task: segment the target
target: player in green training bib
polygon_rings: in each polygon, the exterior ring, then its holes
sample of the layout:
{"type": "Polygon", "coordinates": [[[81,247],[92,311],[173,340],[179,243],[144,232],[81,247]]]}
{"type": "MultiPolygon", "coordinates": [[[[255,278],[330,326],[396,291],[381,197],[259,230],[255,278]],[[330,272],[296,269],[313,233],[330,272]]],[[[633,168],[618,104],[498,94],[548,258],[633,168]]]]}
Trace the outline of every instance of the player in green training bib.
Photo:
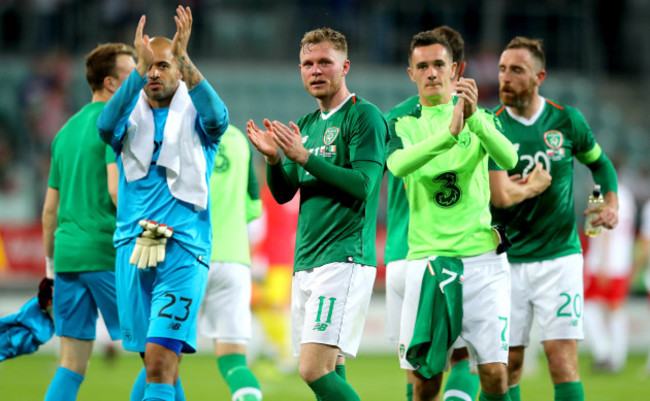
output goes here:
{"type": "Polygon", "coordinates": [[[292,317],[294,354],[299,355],[299,372],[319,399],[359,400],[359,396],[345,381],[344,357],[356,357],[376,272],[375,237],[376,214],[388,127],[377,107],[347,90],[345,78],[351,65],[347,57],[347,42],[343,35],[329,28],[323,28],[306,33],[301,42],[300,57],[300,71],[305,88],[318,102],[319,109],[286,126],[280,122],[264,120],[265,132],[250,121],[247,128],[252,143],[265,157],[267,164],[267,181],[273,196],[280,203],[289,202],[300,189],[300,207],[296,239],[294,275],[292,285],[292,317]],[[279,149],[287,157],[281,164],[279,149]]]}
{"type": "Polygon", "coordinates": [[[505,168],[513,168],[517,161],[515,148],[500,132],[491,113],[477,107],[478,91],[474,80],[461,78],[456,84],[457,97],[452,95],[452,78],[458,65],[452,61],[450,45],[442,38],[428,31],[415,35],[411,43],[408,72],[411,78],[417,85],[421,105],[408,114],[390,120],[391,139],[387,166],[395,176],[404,178],[410,213],[408,236],[408,262],[399,341],[400,365],[405,369],[414,371],[414,399],[434,399],[439,391],[446,360],[443,356],[450,350],[459,335],[465,340],[472,364],[478,371],[482,386],[481,399],[508,400],[507,377],[508,322],[510,310],[509,287],[509,269],[503,253],[497,254],[498,236],[490,225],[488,169],[488,154],[505,168]],[[431,309],[435,315],[419,312],[431,309]]]}
{"type": "Polygon", "coordinates": [[[491,162],[490,170],[494,222],[504,225],[513,244],[508,253],[512,278],[512,305],[509,368],[509,383],[513,400],[519,400],[518,384],[522,371],[524,348],[528,345],[530,328],[535,314],[540,327],[541,336],[555,389],[555,400],[584,400],[584,395],[578,372],[577,341],[583,338],[582,306],[583,302],[583,262],[574,213],[573,188],[573,158],[589,167],[596,183],[600,184],[606,199],[604,207],[593,223],[608,228],[616,227],[618,217],[617,181],[614,167],[601,150],[583,116],[575,109],[548,100],[539,95],[539,87],[546,76],[544,54],[540,41],[517,37],[508,44],[502,54],[499,65],[500,98],[503,105],[496,109],[496,114],[506,135],[518,148],[519,162],[515,168],[505,171],[491,162]],[[548,181],[551,176],[553,180],[547,189],[541,191],[532,182],[548,181]],[[514,182],[508,175],[521,175],[523,182],[514,182]],[[526,200],[532,194],[538,195],[526,200]]]}
{"type": "Polygon", "coordinates": [[[233,125],[229,125],[220,142],[215,160],[213,171],[209,181],[211,204],[210,214],[213,235],[210,268],[204,297],[198,316],[198,331],[203,335],[213,340],[220,373],[230,388],[233,401],[258,401],[263,398],[258,381],[247,366],[246,359],[247,345],[251,338],[251,261],[247,223],[261,216],[262,208],[257,181],[253,167],[251,151],[245,135],[233,125]]]}
{"type": "MultiPolygon", "coordinates": [[[[404,295],[406,272],[406,256],[408,252],[408,243],[407,239],[409,216],[409,208],[403,181],[388,171],[387,210],[387,234],[385,250],[386,278],[386,330],[388,342],[398,344],[401,312],[404,295]]],[[[445,386],[443,398],[452,401],[458,401],[464,398],[475,399],[479,388],[479,380],[477,375],[470,374],[468,367],[468,354],[463,340],[459,339],[455,345],[450,361],[451,368],[445,386]]],[[[452,53],[452,59],[458,66],[452,79],[454,84],[464,72],[466,65],[464,58],[464,41],[459,32],[447,26],[441,26],[432,30],[433,34],[440,36],[449,43],[452,53]]],[[[387,120],[409,114],[420,105],[419,95],[415,95],[403,101],[385,114],[387,120]]],[[[407,401],[412,401],[412,372],[407,369],[407,401]]]]}

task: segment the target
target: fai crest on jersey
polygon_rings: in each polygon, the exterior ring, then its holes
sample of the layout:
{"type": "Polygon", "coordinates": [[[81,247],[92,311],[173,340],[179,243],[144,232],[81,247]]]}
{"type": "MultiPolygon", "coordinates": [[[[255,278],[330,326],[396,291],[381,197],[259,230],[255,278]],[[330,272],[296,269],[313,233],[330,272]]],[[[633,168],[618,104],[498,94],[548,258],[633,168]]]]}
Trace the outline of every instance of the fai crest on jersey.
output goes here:
{"type": "Polygon", "coordinates": [[[543,137],[546,144],[550,149],[556,150],[562,147],[564,139],[563,134],[559,131],[555,130],[551,130],[544,133],[543,137]]]}
{"type": "Polygon", "coordinates": [[[461,148],[465,149],[469,147],[471,143],[471,134],[466,131],[462,131],[456,138],[457,145],[461,148]]]}
{"type": "Polygon", "coordinates": [[[330,127],[325,131],[323,139],[325,145],[331,145],[334,141],[338,135],[340,131],[338,127],[330,127]]]}

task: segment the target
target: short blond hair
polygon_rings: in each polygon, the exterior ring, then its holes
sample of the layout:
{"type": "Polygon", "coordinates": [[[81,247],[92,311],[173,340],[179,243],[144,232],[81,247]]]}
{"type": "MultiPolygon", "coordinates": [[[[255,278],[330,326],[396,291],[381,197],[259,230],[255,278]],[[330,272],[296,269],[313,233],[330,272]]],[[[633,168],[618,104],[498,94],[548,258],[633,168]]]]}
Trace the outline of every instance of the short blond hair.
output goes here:
{"type": "Polygon", "coordinates": [[[301,41],[300,46],[301,52],[307,45],[314,44],[318,44],[324,42],[330,42],[335,50],[342,52],[347,60],[348,48],[346,37],[341,33],[328,27],[323,27],[305,33],[301,41]]]}

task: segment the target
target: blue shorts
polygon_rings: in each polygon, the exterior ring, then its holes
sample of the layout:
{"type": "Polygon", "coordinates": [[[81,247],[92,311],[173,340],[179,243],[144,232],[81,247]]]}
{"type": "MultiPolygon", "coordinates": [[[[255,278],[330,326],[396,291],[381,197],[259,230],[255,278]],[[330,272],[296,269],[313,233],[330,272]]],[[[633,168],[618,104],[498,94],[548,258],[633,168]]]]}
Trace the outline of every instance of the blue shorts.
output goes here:
{"type": "Polygon", "coordinates": [[[196,351],[197,314],[203,298],[207,280],[208,268],[197,260],[195,256],[180,247],[175,240],[167,241],[165,261],[154,268],[140,269],[128,262],[134,247],[134,240],[117,248],[116,265],[116,287],[123,345],[126,350],[137,352],[145,352],[147,337],[160,337],[178,340],[184,342],[182,352],[191,353],[196,351]]]}
{"type": "Polygon", "coordinates": [[[94,340],[96,333],[96,322],[98,315],[98,307],[101,312],[111,339],[116,340],[121,338],[116,300],[115,273],[111,271],[99,271],[95,272],[73,273],[59,273],[55,275],[53,298],[53,310],[56,336],[64,336],[82,340],[94,340]]]}

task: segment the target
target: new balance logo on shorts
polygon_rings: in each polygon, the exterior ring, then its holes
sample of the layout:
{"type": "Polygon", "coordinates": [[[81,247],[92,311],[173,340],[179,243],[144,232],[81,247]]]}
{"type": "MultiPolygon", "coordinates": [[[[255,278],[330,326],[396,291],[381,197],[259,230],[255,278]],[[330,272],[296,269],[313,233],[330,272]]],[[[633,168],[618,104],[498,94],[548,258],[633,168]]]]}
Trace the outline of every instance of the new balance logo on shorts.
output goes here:
{"type": "Polygon", "coordinates": [[[173,330],[177,330],[180,329],[181,325],[180,323],[174,323],[170,324],[169,328],[173,330]]]}

